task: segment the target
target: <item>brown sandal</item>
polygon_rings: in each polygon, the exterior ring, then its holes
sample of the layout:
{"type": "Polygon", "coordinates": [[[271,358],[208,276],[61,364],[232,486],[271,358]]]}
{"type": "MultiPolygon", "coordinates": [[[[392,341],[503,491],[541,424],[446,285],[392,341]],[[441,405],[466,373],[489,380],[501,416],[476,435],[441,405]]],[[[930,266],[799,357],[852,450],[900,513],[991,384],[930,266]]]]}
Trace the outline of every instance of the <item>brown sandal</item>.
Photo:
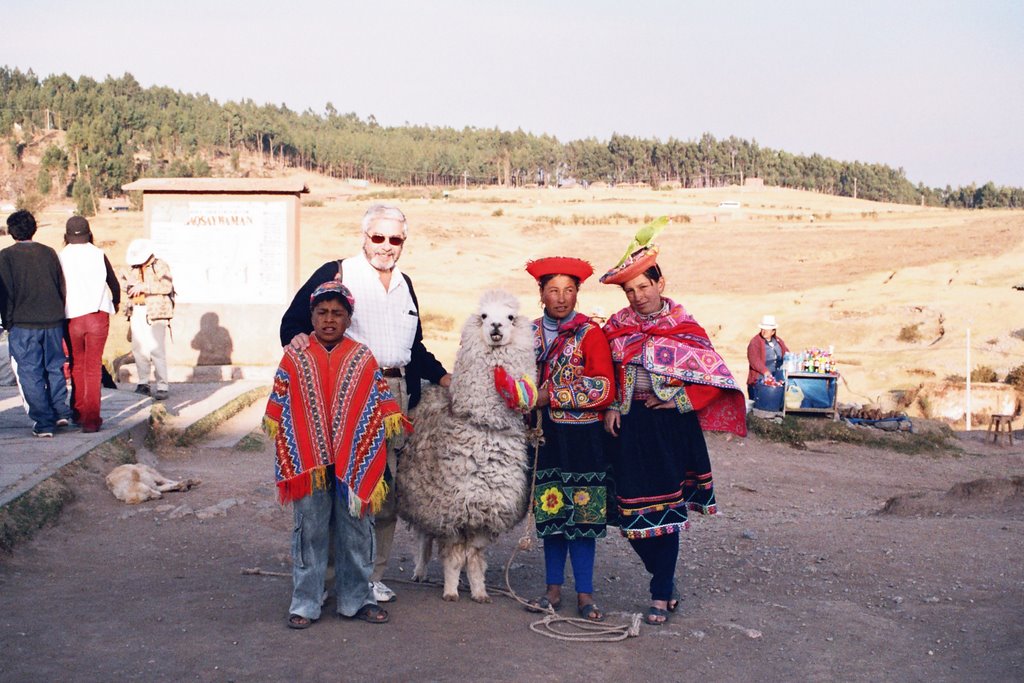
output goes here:
{"type": "Polygon", "coordinates": [[[287,622],[287,626],[292,629],[307,629],[317,620],[310,619],[294,613],[289,615],[287,622]]]}
{"type": "Polygon", "coordinates": [[[384,624],[388,622],[390,618],[388,612],[376,604],[366,604],[361,607],[352,618],[361,620],[371,624],[384,624]]]}

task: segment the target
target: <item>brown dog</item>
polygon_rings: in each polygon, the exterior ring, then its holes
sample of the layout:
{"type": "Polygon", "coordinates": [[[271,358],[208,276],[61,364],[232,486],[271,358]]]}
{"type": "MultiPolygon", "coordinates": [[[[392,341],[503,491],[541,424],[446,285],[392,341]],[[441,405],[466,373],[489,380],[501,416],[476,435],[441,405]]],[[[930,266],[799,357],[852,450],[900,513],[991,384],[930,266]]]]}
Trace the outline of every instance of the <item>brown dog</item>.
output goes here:
{"type": "Polygon", "coordinates": [[[128,504],[136,504],[149,500],[162,498],[162,492],[173,491],[188,491],[191,487],[201,484],[200,480],[188,479],[180,481],[174,481],[169,479],[150,466],[139,464],[125,464],[114,469],[106,477],[107,486],[116,498],[128,504]]]}

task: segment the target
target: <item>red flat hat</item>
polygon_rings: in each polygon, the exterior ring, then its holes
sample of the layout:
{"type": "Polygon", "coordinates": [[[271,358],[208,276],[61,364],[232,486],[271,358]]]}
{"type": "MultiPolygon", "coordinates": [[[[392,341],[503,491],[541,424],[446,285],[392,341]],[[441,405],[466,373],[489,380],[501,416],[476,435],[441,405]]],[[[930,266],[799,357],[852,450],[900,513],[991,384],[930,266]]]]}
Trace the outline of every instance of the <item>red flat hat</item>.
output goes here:
{"type": "Polygon", "coordinates": [[[600,278],[600,282],[604,284],[623,284],[640,275],[649,268],[656,265],[659,247],[652,244],[633,253],[622,265],[612,269],[600,278]]]}
{"type": "Polygon", "coordinates": [[[559,257],[548,257],[529,261],[526,265],[527,272],[537,280],[544,276],[560,274],[569,275],[578,278],[581,284],[593,274],[593,267],[587,262],[578,258],[557,256],[559,257]]]}

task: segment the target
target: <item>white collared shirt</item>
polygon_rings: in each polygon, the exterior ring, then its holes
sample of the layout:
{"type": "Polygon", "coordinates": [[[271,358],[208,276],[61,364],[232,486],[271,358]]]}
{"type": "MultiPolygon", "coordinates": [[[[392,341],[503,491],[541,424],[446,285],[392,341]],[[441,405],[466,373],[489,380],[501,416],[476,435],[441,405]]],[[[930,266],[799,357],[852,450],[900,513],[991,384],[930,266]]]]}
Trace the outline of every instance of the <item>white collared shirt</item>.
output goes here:
{"type": "Polygon", "coordinates": [[[352,323],[346,334],[354,340],[367,345],[382,368],[403,367],[409,363],[418,322],[418,314],[409,288],[397,264],[392,272],[389,288],[386,292],[377,271],[369,262],[361,251],[357,256],[343,260],[343,282],[353,294],[355,301],[352,323]]]}

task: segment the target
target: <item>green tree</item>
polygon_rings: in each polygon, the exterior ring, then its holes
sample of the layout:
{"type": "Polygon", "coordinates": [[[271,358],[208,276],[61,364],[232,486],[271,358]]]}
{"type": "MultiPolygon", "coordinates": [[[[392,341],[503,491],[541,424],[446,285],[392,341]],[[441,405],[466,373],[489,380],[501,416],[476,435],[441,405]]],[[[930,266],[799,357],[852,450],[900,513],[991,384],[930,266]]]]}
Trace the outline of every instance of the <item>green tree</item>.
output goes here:
{"type": "Polygon", "coordinates": [[[81,177],[77,177],[73,185],[72,197],[75,201],[77,214],[84,216],[91,216],[95,215],[95,205],[91,186],[81,177]]]}
{"type": "Polygon", "coordinates": [[[38,171],[36,185],[38,192],[42,195],[48,195],[52,189],[52,179],[50,174],[45,167],[41,167],[38,171]]]}

